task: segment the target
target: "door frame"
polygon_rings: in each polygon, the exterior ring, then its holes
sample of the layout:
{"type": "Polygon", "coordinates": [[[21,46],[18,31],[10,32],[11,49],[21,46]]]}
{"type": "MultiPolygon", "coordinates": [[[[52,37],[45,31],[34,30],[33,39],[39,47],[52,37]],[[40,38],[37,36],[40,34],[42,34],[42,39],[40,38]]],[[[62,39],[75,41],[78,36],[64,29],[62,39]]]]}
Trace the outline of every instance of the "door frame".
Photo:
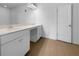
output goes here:
{"type": "MultiPolygon", "coordinates": [[[[73,3],[69,4],[71,5],[71,42],[69,43],[73,43],[73,3]]],[[[57,30],[56,35],[57,38],[55,39],[58,40],[58,5],[56,9],[56,15],[57,13],[56,17],[57,15],[56,27],[56,32],[57,30]]]]}

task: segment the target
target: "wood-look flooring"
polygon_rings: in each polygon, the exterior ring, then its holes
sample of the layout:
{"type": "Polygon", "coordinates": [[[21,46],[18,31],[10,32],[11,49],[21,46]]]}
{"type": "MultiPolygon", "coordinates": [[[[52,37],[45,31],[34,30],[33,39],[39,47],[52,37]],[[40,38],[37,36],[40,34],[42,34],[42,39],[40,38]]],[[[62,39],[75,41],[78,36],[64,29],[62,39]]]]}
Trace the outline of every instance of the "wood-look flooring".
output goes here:
{"type": "Polygon", "coordinates": [[[41,38],[38,42],[35,43],[31,42],[31,44],[30,51],[25,55],[28,56],[79,56],[79,45],[72,44],[66,43],[61,41],[48,39],[45,38],[41,38]]]}

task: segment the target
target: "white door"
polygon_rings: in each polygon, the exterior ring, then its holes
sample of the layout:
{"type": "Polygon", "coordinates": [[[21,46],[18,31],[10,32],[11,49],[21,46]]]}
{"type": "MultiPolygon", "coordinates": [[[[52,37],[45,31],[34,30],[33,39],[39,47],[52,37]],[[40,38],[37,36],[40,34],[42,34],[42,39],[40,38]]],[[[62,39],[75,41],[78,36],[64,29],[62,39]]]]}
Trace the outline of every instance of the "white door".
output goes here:
{"type": "Polygon", "coordinates": [[[66,42],[70,42],[71,44],[71,5],[61,5],[63,6],[59,6],[58,9],[58,40],[65,41],[66,42]]]}

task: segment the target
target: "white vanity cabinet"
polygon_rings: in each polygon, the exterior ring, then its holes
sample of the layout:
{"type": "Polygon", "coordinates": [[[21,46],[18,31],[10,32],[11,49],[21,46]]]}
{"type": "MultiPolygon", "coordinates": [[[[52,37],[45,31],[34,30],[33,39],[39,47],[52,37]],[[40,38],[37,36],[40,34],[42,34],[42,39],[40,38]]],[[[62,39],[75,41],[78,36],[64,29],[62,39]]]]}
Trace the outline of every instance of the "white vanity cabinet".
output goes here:
{"type": "Polygon", "coordinates": [[[41,35],[41,26],[38,26],[38,27],[31,29],[30,34],[30,39],[32,42],[36,42],[40,39],[41,35]]]}
{"type": "Polygon", "coordinates": [[[30,48],[30,32],[27,30],[21,30],[23,31],[18,31],[4,35],[1,36],[1,56],[22,56],[26,54],[29,50],[30,48]]]}

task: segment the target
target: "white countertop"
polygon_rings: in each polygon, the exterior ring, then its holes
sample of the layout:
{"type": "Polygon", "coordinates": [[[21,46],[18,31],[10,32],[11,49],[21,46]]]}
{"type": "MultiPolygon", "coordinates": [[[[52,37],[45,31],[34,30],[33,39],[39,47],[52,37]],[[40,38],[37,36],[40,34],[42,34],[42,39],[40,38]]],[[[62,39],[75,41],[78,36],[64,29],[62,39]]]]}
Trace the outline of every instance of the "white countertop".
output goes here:
{"type": "Polygon", "coordinates": [[[36,25],[24,25],[20,26],[22,25],[18,26],[14,26],[11,28],[7,27],[3,28],[0,28],[0,36],[3,35],[17,31],[28,29],[32,29],[40,26],[42,25],[34,24],[36,25]]]}

